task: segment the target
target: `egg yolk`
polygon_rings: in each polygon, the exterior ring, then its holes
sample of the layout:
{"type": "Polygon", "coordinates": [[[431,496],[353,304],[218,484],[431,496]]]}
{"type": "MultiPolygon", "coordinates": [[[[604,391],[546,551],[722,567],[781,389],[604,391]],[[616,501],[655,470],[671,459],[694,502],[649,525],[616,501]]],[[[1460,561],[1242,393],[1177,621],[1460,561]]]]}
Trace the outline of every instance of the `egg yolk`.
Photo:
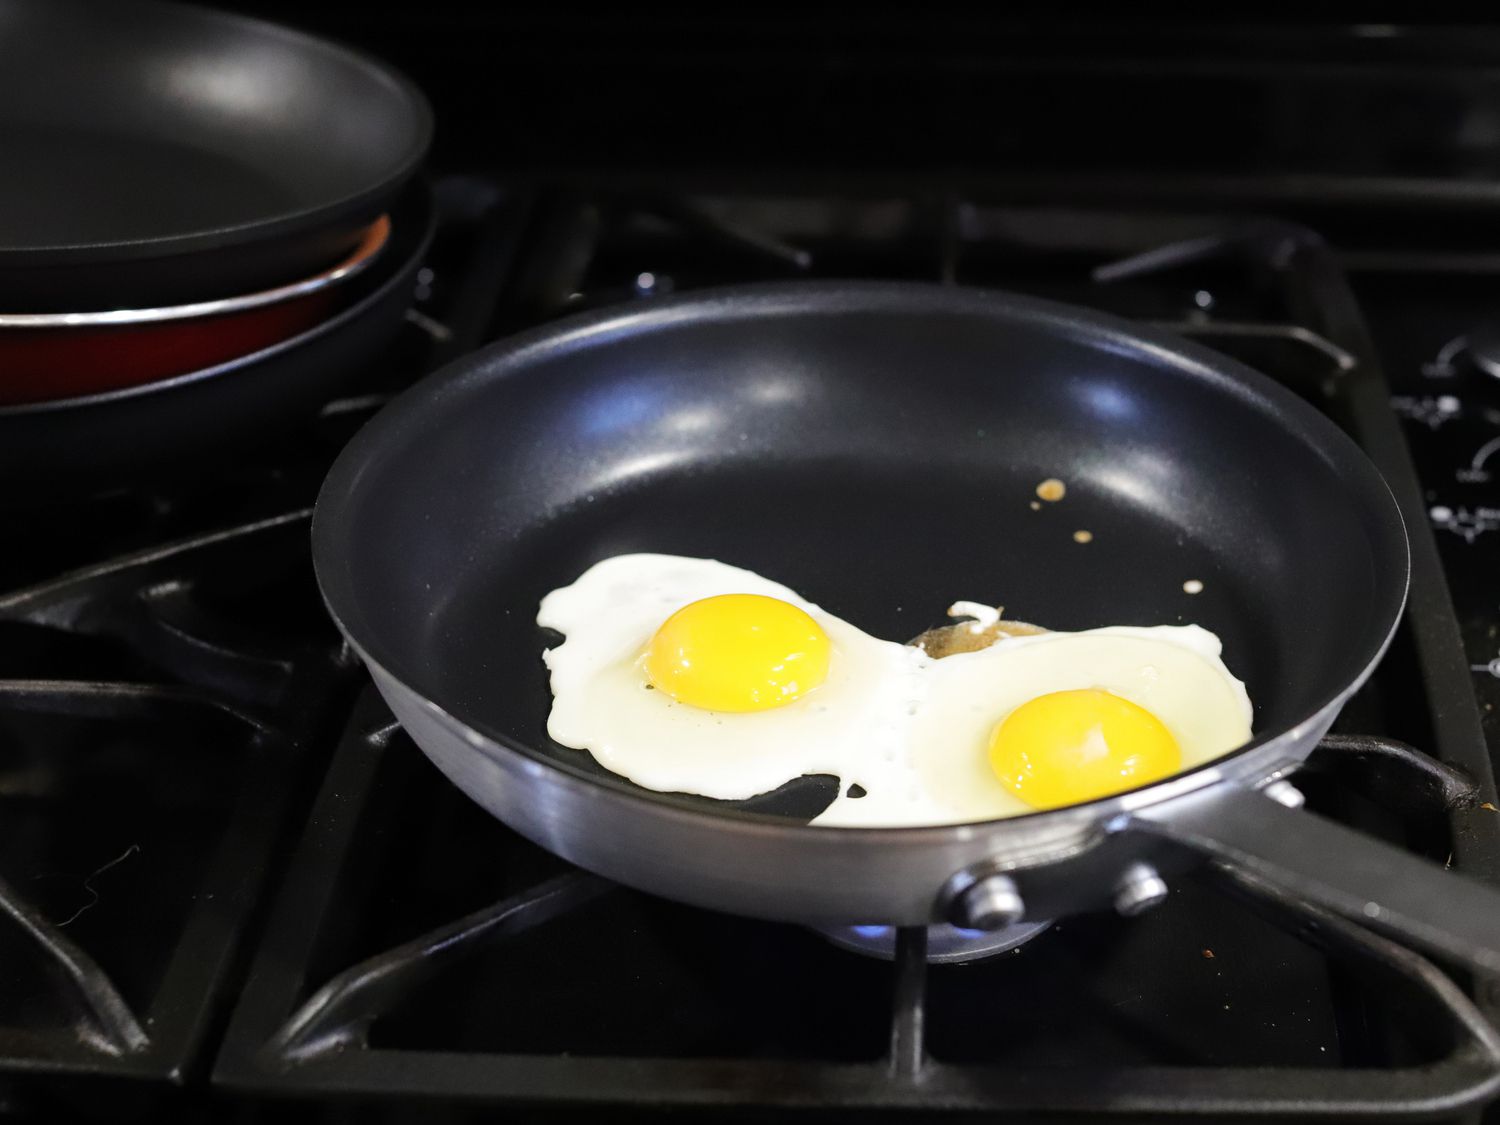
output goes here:
{"type": "Polygon", "coordinates": [[[1181,753],[1175,738],[1162,722],[1144,708],[1102,689],[1066,690],[1039,696],[1016,708],[992,730],[989,745],[989,762],[998,779],[1030,806],[1040,809],[1052,809],[1099,798],[1170,776],[1181,768],[1181,753]]]}
{"type": "Polygon", "coordinates": [[[644,666],[651,685],[682,703],[712,711],[749,713],[787,705],[819,686],[827,676],[832,645],[822,628],[803,609],[764,595],[732,594],[706,598],[686,605],[666,620],[654,635],[645,653],[644,666]]]}

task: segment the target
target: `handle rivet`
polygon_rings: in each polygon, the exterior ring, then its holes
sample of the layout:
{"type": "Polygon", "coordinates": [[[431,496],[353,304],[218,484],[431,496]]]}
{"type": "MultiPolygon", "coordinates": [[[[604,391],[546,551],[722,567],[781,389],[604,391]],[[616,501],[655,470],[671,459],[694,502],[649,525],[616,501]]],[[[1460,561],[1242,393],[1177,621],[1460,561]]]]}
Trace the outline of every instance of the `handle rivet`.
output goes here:
{"type": "Polygon", "coordinates": [[[965,928],[983,930],[995,930],[1019,921],[1024,917],[1025,907],[1016,883],[1011,877],[1003,874],[993,874],[980,879],[967,889],[956,904],[954,915],[957,924],[965,928]]]}
{"type": "Polygon", "coordinates": [[[1288,808],[1301,808],[1305,803],[1306,798],[1302,792],[1288,781],[1283,779],[1272,782],[1264,787],[1261,791],[1265,796],[1288,808]]]}
{"type": "Polygon", "coordinates": [[[1154,867],[1146,863],[1136,862],[1127,867],[1115,884],[1114,908],[1123,916],[1135,916],[1163,902],[1169,894],[1169,888],[1154,867]]]}

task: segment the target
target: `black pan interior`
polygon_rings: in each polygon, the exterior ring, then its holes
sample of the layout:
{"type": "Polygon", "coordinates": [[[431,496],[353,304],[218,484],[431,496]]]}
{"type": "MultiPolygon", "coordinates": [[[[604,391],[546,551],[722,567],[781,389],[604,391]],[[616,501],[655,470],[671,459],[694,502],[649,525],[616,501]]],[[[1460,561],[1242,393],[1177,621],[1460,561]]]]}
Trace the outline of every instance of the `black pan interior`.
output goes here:
{"type": "MultiPolygon", "coordinates": [[[[430,130],[428,111],[420,95],[399,76],[349,50],[264,23],[184,5],[116,0],[0,0],[0,285],[7,313],[37,299],[36,288],[60,284],[62,266],[151,259],[234,246],[246,249],[245,259],[215,255],[217,273],[204,269],[202,282],[241,293],[255,288],[256,269],[278,284],[297,278],[307,256],[323,255],[352,229],[373,219],[424,154],[430,130]]],[[[166,281],[147,270],[121,298],[136,308],[166,281]]],[[[74,301],[92,300],[113,275],[103,281],[72,275],[74,301]]],[[[188,300],[223,294],[201,292],[178,297],[188,300]]]]}
{"type": "MultiPolygon", "coordinates": [[[[626,551],[659,551],[714,557],[771,576],[877,636],[903,640],[938,622],[955,597],[1002,603],[1010,616],[1065,630],[1119,624],[1200,623],[1223,638],[1227,665],[1248,684],[1262,737],[1309,717],[1377,657],[1401,610],[1406,580],[1406,539],[1387,488],[1358,450],[1310,407],[1226,359],[1161,337],[1140,342],[1114,321],[1009,296],[922,286],[806,285],[729,291],[576,322],[480,353],[408,394],[361,433],[327,481],[314,530],[319,573],[332,609],[364,650],[398,678],[485,734],[610,785],[628,785],[544,734],[550,699],[534,616],[539,599],[599,559],[626,551]],[[1067,499],[1032,510],[1037,483],[1051,476],[1067,482],[1067,499]]],[[[754,808],[809,816],[832,792],[796,786],[754,808]]]]}

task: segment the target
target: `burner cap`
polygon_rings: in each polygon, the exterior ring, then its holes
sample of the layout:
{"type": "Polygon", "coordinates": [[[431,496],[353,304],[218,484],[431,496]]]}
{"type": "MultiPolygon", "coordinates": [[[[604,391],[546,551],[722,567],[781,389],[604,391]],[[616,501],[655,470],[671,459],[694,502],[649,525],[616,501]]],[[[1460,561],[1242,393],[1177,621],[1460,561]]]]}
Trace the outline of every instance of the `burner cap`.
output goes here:
{"type": "MultiPolygon", "coordinates": [[[[991,931],[967,929],[945,924],[932,925],[928,931],[927,962],[936,964],[959,963],[987,958],[1016,948],[1042,933],[1052,925],[1051,921],[1017,923],[991,931]]],[[[894,960],[897,928],[889,925],[861,925],[835,928],[818,928],[819,932],[835,945],[868,956],[889,960],[894,960]]]]}

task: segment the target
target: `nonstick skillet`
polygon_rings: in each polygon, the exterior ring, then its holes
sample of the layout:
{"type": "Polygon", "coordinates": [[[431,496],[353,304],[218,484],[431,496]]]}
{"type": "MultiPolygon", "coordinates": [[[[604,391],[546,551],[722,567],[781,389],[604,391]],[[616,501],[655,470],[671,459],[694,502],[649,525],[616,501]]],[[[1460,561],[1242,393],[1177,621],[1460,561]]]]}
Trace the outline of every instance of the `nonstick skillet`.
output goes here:
{"type": "Polygon", "coordinates": [[[1000,293],[910,284],[804,283],[710,291],[568,319],[473,354],[407,392],[360,433],[329,474],[314,518],[314,558],[327,603],[402,724],[440,769],[490,812],[566,859],[627,884],[706,907],[813,924],[954,922],[987,927],[1095,908],[1205,856],[1452,957],[1500,970],[1500,895],[1409,854],[1274,799],[1384,653],[1403,609],[1409,571],[1405,529],[1386,485],[1355,445],[1313,408],[1259,374],[1181,340],[1088,312],[1000,293]],[[938,622],[955,597],[1005,604],[1008,615],[1058,629],[1195,622],[1215,631],[1255,703],[1255,741],[1219,761],[1123,796],[1019,818],[933,828],[833,829],[803,824],[834,796],[825,779],[806,779],[739,806],[637,788],[545,736],[550,695],[540,651],[551,642],[534,624],[538,600],[601,558],[633,550],[713,557],[766,574],[877,636],[903,640],[938,622]],[[1036,483],[1052,476],[1068,482],[1066,502],[1032,511],[1036,483]]]}
{"type": "MultiPolygon", "coordinates": [[[[42,402],[0,406],[0,507],[31,507],[132,482],[205,471],[285,428],[304,422],[377,359],[398,332],[436,227],[436,206],[429,185],[419,180],[393,205],[390,238],[377,261],[348,287],[348,305],[308,330],[251,353],[184,375],[97,393],[42,402]]],[[[72,373],[59,372],[59,385],[68,385],[72,373]]]]}
{"type": "Polygon", "coordinates": [[[340,46],[267,23],[190,5],[127,0],[0,0],[0,313],[146,308],[238,296],[308,277],[342,258],[416,171],[431,139],[427,103],[407,80],[382,64],[340,46]]]}

